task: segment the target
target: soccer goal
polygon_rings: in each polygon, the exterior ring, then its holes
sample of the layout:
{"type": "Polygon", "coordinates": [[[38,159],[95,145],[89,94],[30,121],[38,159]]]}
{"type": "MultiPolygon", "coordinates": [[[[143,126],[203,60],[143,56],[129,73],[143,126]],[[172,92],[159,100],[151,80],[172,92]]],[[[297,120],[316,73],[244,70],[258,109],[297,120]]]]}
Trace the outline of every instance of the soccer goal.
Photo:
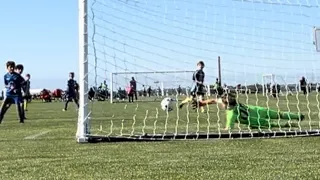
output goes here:
{"type": "MultiPolygon", "coordinates": [[[[79,0],[79,69],[80,103],[78,118],[77,142],[122,141],[151,141],[224,138],[287,137],[319,135],[320,123],[320,103],[318,91],[312,91],[306,95],[298,94],[290,96],[290,85],[299,82],[299,77],[304,76],[312,83],[319,84],[319,28],[313,28],[319,25],[320,9],[318,1],[240,0],[162,0],[79,0]],[[193,72],[198,68],[196,64],[201,60],[205,62],[205,85],[213,85],[217,79],[235,94],[236,102],[245,105],[258,106],[276,112],[286,112],[295,113],[296,117],[283,114],[259,114],[259,121],[252,123],[247,120],[231,119],[235,124],[228,128],[225,110],[219,105],[214,104],[205,106],[204,109],[193,108],[189,100],[180,108],[180,103],[188,96],[193,84],[193,72]],[[277,98],[266,98],[267,89],[263,84],[279,84],[282,95],[277,98]],[[137,99],[129,103],[126,90],[129,89],[132,77],[136,80],[137,99]],[[160,101],[166,97],[174,98],[172,111],[161,110],[160,101]],[[96,99],[96,89],[103,89],[106,98],[96,99]],[[246,89],[245,93],[235,93],[238,85],[246,89]],[[217,56],[222,58],[217,67],[217,56]],[[258,90],[262,82],[263,90],[258,90]],[[260,118],[265,117],[262,124],[260,118]],[[274,74],[266,75],[269,71],[274,74]],[[262,81],[261,74],[265,74],[262,81]],[[302,122],[301,115],[305,115],[302,122]]],[[[206,93],[204,99],[215,98],[206,93]]]]}
{"type": "Polygon", "coordinates": [[[285,79],[281,76],[278,76],[274,74],[266,74],[262,76],[262,92],[263,96],[267,96],[270,95],[275,97],[279,95],[284,96],[293,95],[293,93],[295,90],[297,86],[297,83],[289,85],[288,84],[285,79]]]}

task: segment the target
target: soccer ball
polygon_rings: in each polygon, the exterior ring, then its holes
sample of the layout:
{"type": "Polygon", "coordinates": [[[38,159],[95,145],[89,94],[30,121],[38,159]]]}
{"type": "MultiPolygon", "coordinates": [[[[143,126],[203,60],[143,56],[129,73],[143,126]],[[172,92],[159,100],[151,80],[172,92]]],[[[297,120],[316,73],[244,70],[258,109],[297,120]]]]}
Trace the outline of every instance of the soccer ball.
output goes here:
{"type": "Polygon", "coordinates": [[[174,99],[167,97],[168,98],[164,98],[161,102],[161,109],[164,111],[172,111],[173,109],[173,104],[175,101],[174,99]]]}

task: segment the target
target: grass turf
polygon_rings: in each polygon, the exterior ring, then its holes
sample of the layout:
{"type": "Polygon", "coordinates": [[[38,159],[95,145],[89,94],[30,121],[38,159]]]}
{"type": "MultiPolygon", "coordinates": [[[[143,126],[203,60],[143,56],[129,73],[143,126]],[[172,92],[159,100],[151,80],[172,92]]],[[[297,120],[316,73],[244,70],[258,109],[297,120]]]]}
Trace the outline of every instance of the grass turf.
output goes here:
{"type": "MultiPolygon", "coordinates": [[[[34,102],[29,105],[28,118],[25,124],[19,124],[13,108],[9,111],[0,127],[0,179],[317,179],[320,175],[318,168],[320,141],[319,137],[268,139],[234,140],[221,140],[181,141],[138,143],[112,143],[90,144],[77,144],[75,140],[76,126],[76,113],[71,105],[69,112],[62,112],[63,103],[40,103],[34,102]],[[47,133],[35,137],[40,133],[47,133]]],[[[98,102],[93,106],[92,131],[99,134],[111,134],[115,135],[147,132],[151,133],[178,132],[186,131],[187,124],[189,132],[204,131],[217,132],[219,125],[223,127],[224,121],[223,111],[214,106],[210,109],[209,113],[198,114],[190,110],[188,117],[186,107],[179,112],[172,111],[168,119],[163,111],[156,112],[160,102],[131,104],[126,105],[122,103],[111,105],[105,102],[98,102]]],[[[278,102],[275,98],[268,100],[263,97],[251,95],[240,97],[244,102],[248,99],[249,104],[269,105],[273,108],[283,110],[300,111],[307,115],[306,120],[299,125],[303,129],[318,129],[319,124],[317,95],[312,95],[308,98],[301,96],[290,96],[288,101],[282,96],[278,102]]]]}

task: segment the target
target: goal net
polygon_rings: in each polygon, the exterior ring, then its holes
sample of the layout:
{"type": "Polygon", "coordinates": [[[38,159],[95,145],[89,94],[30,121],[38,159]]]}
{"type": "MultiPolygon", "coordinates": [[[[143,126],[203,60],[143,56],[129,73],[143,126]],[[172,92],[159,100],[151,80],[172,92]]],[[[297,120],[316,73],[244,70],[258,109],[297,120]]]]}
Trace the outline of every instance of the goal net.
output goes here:
{"type": "MultiPolygon", "coordinates": [[[[300,80],[303,75],[312,87],[318,87],[319,77],[319,29],[320,9],[318,0],[301,1],[263,0],[165,0],[161,1],[149,0],[79,0],[79,66],[80,106],[78,120],[77,141],[82,142],[134,140],[157,140],[219,138],[241,138],[310,135],[319,135],[320,119],[320,104],[318,90],[313,88],[306,95],[294,89],[300,86],[300,80]],[[179,105],[186,97],[194,85],[192,71],[197,69],[197,63],[201,59],[204,63],[205,87],[214,87],[216,80],[235,97],[237,102],[247,107],[260,106],[264,111],[248,117],[243,116],[233,107],[233,116],[228,115],[229,121],[234,122],[228,125],[224,108],[219,104],[211,104],[201,108],[195,108],[188,102],[180,109],[179,105]],[[272,83],[280,86],[281,95],[274,98],[267,97],[265,83],[272,83]],[[173,110],[169,112],[161,110],[160,102],[165,96],[175,100],[173,110]],[[131,88],[130,82],[133,76],[136,82],[137,102],[134,96],[134,103],[129,103],[127,89],[131,88]],[[217,62],[217,56],[221,56],[221,64],[217,62]],[[276,75],[264,76],[271,72],[276,75]],[[147,90],[151,87],[150,98],[147,90]],[[251,116],[257,116],[254,121],[251,116]]],[[[217,94],[209,88],[205,88],[204,99],[216,98],[217,94]]]]}

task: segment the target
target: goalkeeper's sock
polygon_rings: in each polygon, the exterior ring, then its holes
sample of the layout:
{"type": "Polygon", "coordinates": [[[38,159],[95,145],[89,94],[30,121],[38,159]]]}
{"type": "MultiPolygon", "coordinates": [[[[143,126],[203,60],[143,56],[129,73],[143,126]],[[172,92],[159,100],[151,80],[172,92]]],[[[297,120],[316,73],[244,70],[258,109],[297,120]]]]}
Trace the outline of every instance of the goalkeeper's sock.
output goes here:
{"type": "Polygon", "coordinates": [[[187,97],[186,99],[181,102],[181,104],[185,104],[192,101],[192,98],[191,97],[187,97]]]}
{"type": "Polygon", "coordinates": [[[185,104],[192,101],[192,98],[190,97],[188,97],[180,103],[179,108],[181,109],[183,106],[185,104]]]}

